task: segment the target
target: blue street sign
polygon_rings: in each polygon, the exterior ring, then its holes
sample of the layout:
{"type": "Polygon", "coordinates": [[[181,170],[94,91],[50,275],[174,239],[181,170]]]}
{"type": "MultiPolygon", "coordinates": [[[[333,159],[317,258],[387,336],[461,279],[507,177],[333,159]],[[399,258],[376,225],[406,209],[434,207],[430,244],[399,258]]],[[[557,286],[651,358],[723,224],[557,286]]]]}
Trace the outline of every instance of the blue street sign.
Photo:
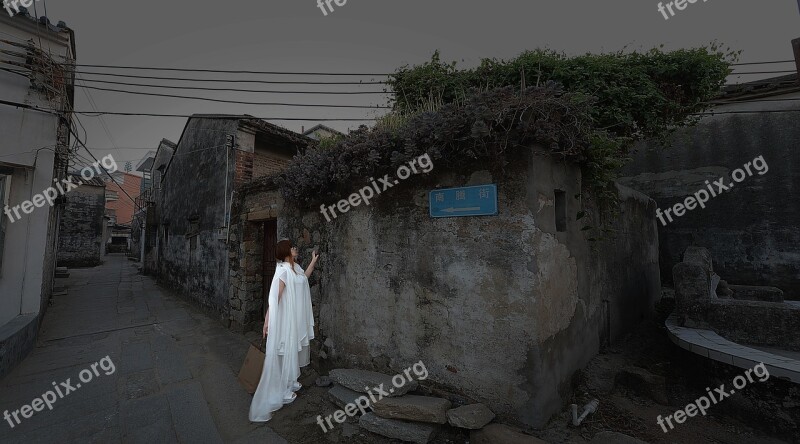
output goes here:
{"type": "Polygon", "coordinates": [[[429,198],[430,216],[434,218],[445,217],[454,217],[473,216],[498,215],[497,188],[496,184],[485,185],[446,189],[440,189],[429,191],[429,198]]]}

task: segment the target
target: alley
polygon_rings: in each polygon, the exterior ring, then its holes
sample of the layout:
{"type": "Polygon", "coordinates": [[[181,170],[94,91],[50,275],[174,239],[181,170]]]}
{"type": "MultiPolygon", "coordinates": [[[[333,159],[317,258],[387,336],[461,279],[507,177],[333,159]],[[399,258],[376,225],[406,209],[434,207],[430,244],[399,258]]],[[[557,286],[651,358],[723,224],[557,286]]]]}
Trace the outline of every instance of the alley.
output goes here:
{"type": "Polygon", "coordinates": [[[52,411],[46,408],[12,427],[7,419],[0,428],[0,443],[72,442],[133,443],[193,442],[278,443],[286,442],[266,426],[249,423],[247,414],[251,398],[237,382],[237,375],[248,348],[247,339],[231,332],[187,302],[159,288],[151,278],[138,274],[134,264],[121,255],[109,255],[102,266],[86,269],[73,269],[69,278],[56,280],[56,288],[65,290],[66,294],[56,295],[44,319],[36,347],[14,371],[0,382],[0,411],[16,411],[69,377],[75,390],[52,404],[52,411]],[[108,356],[113,363],[114,372],[100,370],[88,383],[78,386],[80,372],[108,356]]]}

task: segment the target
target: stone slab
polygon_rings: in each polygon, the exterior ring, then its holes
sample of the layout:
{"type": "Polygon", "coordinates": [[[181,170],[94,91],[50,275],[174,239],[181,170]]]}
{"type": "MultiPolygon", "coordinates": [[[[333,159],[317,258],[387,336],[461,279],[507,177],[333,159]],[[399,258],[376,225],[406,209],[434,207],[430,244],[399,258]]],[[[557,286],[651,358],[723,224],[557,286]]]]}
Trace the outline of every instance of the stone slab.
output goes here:
{"type": "Polygon", "coordinates": [[[401,396],[416,389],[418,385],[417,381],[409,381],[402,375],[398,375],[394,378],[405,382],[401,385],[396,386],[392,383],[394,377],[376,372],[364,370],[346,369],[336,369],[329,372],[329,376],[333,381],[352,390],[362,393],[367,393],[371,390],[375,396],[379,396],[378,388],[386,392],[386,396],[401,396]]]}
{"type": "Polygon", "coordinates": [[[374,413],[382,418],[406,420],[430,423],[443,424],[447,422],[447,414],[452,404],[449,400],[433,397],[409,395],[399,397],[383,398],[372,406],[374,413]]]}
{"type": "Polygon", "coordinates": [[[389,438],[396,439],[406,442],[410,442],[418,444],[427,444],[433,437],[436,431],[436,427],[432,425],[428,424],[409,422],[392,419],[388,419],[379,417],[373,413],[368,413],[360,417],[359,425],[366,430],[389,438]]]}

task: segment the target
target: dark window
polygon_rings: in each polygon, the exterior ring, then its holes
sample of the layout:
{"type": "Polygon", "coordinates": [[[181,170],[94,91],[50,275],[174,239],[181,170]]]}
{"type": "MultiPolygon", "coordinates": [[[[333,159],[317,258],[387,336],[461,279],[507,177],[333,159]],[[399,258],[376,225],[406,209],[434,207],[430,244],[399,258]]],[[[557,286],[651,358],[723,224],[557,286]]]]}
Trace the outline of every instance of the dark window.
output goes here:
{"type": "Polygon", "coordinates": [[[561,190],[554,190],[555,196],[555,223],[557,232],[565,232],[567,229],[567,220],[566,197],[566,193],[561,190]]]}

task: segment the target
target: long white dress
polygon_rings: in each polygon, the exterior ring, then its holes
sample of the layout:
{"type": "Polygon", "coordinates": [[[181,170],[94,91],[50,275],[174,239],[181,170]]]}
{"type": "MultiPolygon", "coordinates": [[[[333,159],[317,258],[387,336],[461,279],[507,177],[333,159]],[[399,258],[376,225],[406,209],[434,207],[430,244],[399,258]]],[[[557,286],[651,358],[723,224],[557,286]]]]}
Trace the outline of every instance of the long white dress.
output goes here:
{"type": "Polygon", "coordinates": [[[264,365],[260,381],[250,407],[249,420],[255,422],[264,422],[270,420],[274,411],[291,402],[296,398],[295,392],[302,387],[297,381],[300,374],[300,367],[308,365],[310,358],[309,340],[314,339],[310,292],[308,281],[301,267],[295,264],[297,273],[292,273],[289,263],[279,262],[271,284],[269,298],[269,322],[264,365]],[[278,299],[279,284],[282,280],[286,285],[279,304],[278,299]]]}

